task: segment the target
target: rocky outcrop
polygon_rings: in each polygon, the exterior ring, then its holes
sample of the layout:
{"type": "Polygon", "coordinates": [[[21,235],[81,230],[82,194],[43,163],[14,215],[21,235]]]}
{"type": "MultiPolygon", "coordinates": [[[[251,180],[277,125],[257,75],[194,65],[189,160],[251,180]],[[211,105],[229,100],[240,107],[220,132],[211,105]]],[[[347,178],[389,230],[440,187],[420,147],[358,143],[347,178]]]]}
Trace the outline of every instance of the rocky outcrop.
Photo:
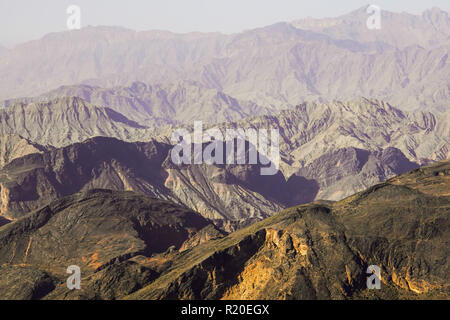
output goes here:
{"type": "Polygon", "coordinates": [[[127,298],[132,299],[371,299],[404,299],[433,298],[448,299],[450,284],[447,277],[449,265],[448,231],[450,226],[448,217],[450,162],[446,161],[437,165],[418,169],[333,204],[318,203],[305,205],[286,210],[274,216],[211,243],[198,246],[187,255],[174,261],[171,270],[163,274],[152,283],[127,298]],[[368,265],[378,265],[381,270],[381,290],[369,290],[366,285],[368,265]]]}
{"type": "Polygon", "coordinates": [[[6,164],[17,158],[30,154],[35,153],[40,153],[46,150],[51,149],[51,147],[44,147],[25,139],[18,135],[12,134],[8,134],[6,135],[0,136],[0,169],[6,164]]]}

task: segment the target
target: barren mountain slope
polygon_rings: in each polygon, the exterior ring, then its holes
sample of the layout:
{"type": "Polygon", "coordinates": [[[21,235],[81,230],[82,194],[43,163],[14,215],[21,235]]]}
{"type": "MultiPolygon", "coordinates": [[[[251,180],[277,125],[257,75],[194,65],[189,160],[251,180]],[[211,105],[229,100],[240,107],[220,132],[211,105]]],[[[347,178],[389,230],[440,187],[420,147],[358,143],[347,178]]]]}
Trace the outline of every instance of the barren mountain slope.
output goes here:
{"type": "Polygon", "coordinates": [[[362,98],[346,102],[337,101],[330,103],[304,103],[294,108],[283,111],[276,115],[250,118],[231,124],[224,124],[220,127],[224,129],[229,127],[278,129],[280,133],[280,147],[286,162],[290,163],[292,167],[296,167],[307,164],[328,152],[347,147],[352,147],[375,151],[390,147],[398,148],[412,161],[442,160],[450,156],[450,112],[443,113],[421,112],[404,112],[383,101],[362,98]]]}
{"type": "Polygon", "coordinates": [[[164,252],[170,250],[189,249],[194,244],[224,235],[209,222],[196,213],[169,202],[130,192],[121,192],[105,190],[92,190],[61,199],[31,213],[22,219],[0,228],[0,270],[3,275],[0,281],[0,299],[38,299],[55,289],[59,290],[65,288],[66,268],[71,265],[76,265],[81,268],[83,279],[83,288],[87,289],[84,282],[86,278],[91,280],[92,285],[89,298],[114,298],[134,291],[158,276],[158,268],[164,265],[164,252]],[[154,267],[144,267],[132,260],[142,258],[154,267]]]}
{"type": "Polygon", "coordinates": [[[0,296],[5,299],[285,299],[394,299],[449,298],[449,267],[450,161],[443,162],[411,171],[338,202],[317,202],[292,208],[226,236],[198,214],[165,201],[153,199],[141,194],[103,190],[91,190],[60,199],[0,228],[0,258],[2,274],[9,275],[0,279],[0,296]],[[79,265],[82,272],[81,290],[68,290],[65,285],[67,265],[79,265]],[[367,268],[371,264],[381,268],[381,290],[368,290],[366,286],[367,268]]]}
{"type": "Polygon", "coordinates": [[[280,144],[281,158],[280,169],[287,180],[297,175],[309,182],[310,190],[301,192],[308,202],[316,199],[339,200],[395,175],[403,173],[420,164],[425,164],[450,157],[450,112],[442,113],[420,112],[413,113],[403,112],[382,101],[361,99],[348,102],[336,102],[324,104],[314,103],[306,103],[272,116],[264,116],[251,118],[238,122],[219,126],[223,132],[228,128],[278,129],[280,133],[280,144]]]}
{"type": "Polygon", "coordinates": [[[82,141],[95,136],[103,136],[116,137],[125,140],[136,140],[143,136],[148,137],[152,135],[152,130],[147,130],[147,128],[129,119],[123,115],[109,108],[104,108],[91,105],[82,99],[77,97],[62,97],[50,101],[31,103],[24,103],[18,102],[6,108],[0,110],[0,134],[16,134],[40,144],[44,145],[61,146],[82,141]]]}
{"type": "Polygon", "coordinates": [[[131,190],[183,204],[199,212],[207,218],[222,220],[220,224],[234,220],[248,223],[255,219],[262,219],[282,209],[289,187],[281,173],[273,176],[260,176],[260,165],[174,165],[170,157],[171,146],[153,141],[146,143],[127,143],[116,139],[97,137],[81,143],[39,154],[35,154],[16,159],[0,170],[0,215],[10,219],[15,219],[58,198],[93,188],[103,188],[117,190],[131,190]]]}
{"type": "MultiPolygon", "coordinates": [[[[138,191],[184,204],[211,219],[245,221],[267,217],[285,207],[320,199],[337,200],[424,163],[445,158],[449,151],[449,136],[448,121],[431,113],[410,114],[402,112],[385,103],[363,99],[347,103],[319,104],[304,104],[275,116],[258,117],[237,123],[227,124],[220,129],[237,127],[272,128],[279,128],[281,137],[281,172],[273,176],[260,176],[260,165],[194,165],[174,166],[170,158],[171,145],[162,143],[128,143],[106,138],[97,138],[40,155],[34,155],[15,160],[1,171],[1,213],[6,217],[17,217],[58,197],[95,187],[138,191]],[[143,146],[153,148],[155,153],[148,155],[143,146]]],[[[88,122],[82,121],[80,125],[83,129],[88,122]]],[[[135,128],[139,132],[148,132],[143,129],[135,128]]]]}
{"type": "Polygon", "coordinates": [[[291,178],[299,177],[316,183],[316,190],[317,194],[313,197],[301,199],[308,193],[300,192],[296,195],[300,198],[294,198],[291,204],[294,205],[311,201],[315,199],[340,200],[345,197],[370,187],[391,177],[408,171],[418,167],[417,163],[410,162],[399,149],[389,147],[383,150],[371,152],[366,150],[354,148],[349,148],[337,149],[336,151],[327,153],[298,170],[291,178]]]}
{"type": "Polygon", "coordinates": [[[435,165],[415,170],[336,203],[323,203],[309,204],[286,210],[265,220],[231,234],[225,238],[205,243],[182,255],[175,258],[171,268],[150,284],[127,298],[134,299],[362,299],[372,298],[393,299],[448,298],[450,285],[447,275],[449,271],[450,196],[450,162],[446,161],[435,165]],[[378,265],[381,270],[381,290],[368,290],[366,286],[367,270],[368,265],[378,265]]]}
{"type": "Polygon", "coordinates": [[[21,136],[13,134],[7,134],[0,137],[0,169],[5,165],[15,159],[23,156],[29,154],[42,152],[46,150],[51,149],[51,147],[45,147],[41,146],[21,137],[21,136]]]}

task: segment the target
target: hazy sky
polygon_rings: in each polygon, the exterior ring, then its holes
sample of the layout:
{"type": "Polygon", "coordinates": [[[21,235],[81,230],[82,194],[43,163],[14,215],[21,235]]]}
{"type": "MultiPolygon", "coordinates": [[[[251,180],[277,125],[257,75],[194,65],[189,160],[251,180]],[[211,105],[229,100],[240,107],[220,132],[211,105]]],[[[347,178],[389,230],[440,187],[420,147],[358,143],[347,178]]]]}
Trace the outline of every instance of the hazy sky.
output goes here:
{"type": "Polygon", "coordinates": [[[375,4],[386,10],[398,12],[407,12],[417,14],[428,8],[435,6],[450,11],[450,0],[379,0],[372,2],[356,0],[202,0],[49,0],[0,0],[0,44],[10,46],[22,42],[39,38],[48,33],[66,30],[66,23],[68,16],[66,10],[70,4],[78,5],[81,9],[81,26],[94,25],[110,25],[121,26],[137,30],[159,29],[182,33],[194,31],[231,33],[267,25],[281,21],[289,21],[310,16],[319,18],[336,16],[347,13],[370,3],[375,4]]]}

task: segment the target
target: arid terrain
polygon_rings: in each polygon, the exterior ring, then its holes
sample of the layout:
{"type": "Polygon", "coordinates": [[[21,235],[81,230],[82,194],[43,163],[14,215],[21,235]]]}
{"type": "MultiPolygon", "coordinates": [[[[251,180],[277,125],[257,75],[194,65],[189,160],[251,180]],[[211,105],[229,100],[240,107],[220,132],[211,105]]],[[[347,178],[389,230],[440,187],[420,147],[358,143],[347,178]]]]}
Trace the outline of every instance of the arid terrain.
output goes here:
{"type": "Polygon", "coordinates": [[[113,191],[94,189],[58,199],[0,228],[0,258],[2,274],[7,274],[0,282],[1,297],[16,299],[312,299],[363,299],[373,297],[389,299],[398,298],[449,298],[449,265],[450,161],[446,161],[411,171],[337,202],[315,202],[287,209],[269,218],[228,234],[220,230],[199,214],[169,202],[130,191],[113,191]],[[66,265],[80,265],[83,273],[81,290],[69,291],[65,285],[66,265]],[[366,267],[373,264],[381,266],[382,290],[371,291],[366,288],[366,267]]]}
{"type": "Polygon", "coordinates": [[[366,27],[367,12],[365,7],[337,17],[296,19],[230,34],[214,32],[175,33],[161,30],[138,31],[114,26],[90,26],[75,30],[50,33],[41,38],[7,48],[0,46],[0,285],[0,300],[7,299],[236,299],[240,300],[385,299],[450,299],[449,264],[450,220],[450,13],[435,7],[418,14],[381,11],[382,29],[372,31],[366,27]],[[277,158],[270,158],[262,140],[249,134],[272,131],[277,133],[277,158]],[[381,268],[381,290],[368,290],[366,269],[373,264],[381,268]],[[81,290],[69,290],[66,284],[68,265],[81,267],[81,290]],[[182,142],[172,138],[181,129],[189,133],[182,140],[192,153],[183,156],[187,163],[175,163],[173,155],[182,142]],[[223,162],[196,161],[214,146],[214,158],[223,162]],[[233,141],[232,156],[246,161],[228,163],[227,144],[233,141]],[[228,128],[245,133],[242,137],[226,138],[228,128]],[[203,130],[198,141],[194,130],[200,122],[203,130]],[[263,175],[263,169],[276,167],[274,174],[263,175]],[[243,151],[233,144],[243,140],[243,151]],[[210,133],[219,132],[224,138],[218,139],[210,133]]]}

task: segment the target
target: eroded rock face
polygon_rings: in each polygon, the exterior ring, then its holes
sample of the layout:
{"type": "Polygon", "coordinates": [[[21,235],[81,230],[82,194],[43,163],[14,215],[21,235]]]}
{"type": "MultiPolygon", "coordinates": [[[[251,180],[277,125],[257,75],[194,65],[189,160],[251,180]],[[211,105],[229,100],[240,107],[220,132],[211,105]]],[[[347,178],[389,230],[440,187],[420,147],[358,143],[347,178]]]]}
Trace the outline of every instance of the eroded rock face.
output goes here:
{"type": "MultiPolygon", "coordinates": [[[[289,217],[288,221],[265,227],[253,234],[247,236],[234,245],[214,253],[202,262],[177,277],[166,287],[156,287],[156,283],[131,296],[133,298],[170,299],[331,299],[342,299],[351,295],[352,289],[363,287],[364,264],[356,252],[349,248],[345,239],[344,228],[335,221],[330,210],[324,207],[318,207],[301,211],[289,217]]],[[[166,280],[163,274],[161,281],[166,280]]],[[[172,275],[166,274],[167,279],[172,275]]]]}
{"type": "Polygon", "coordinates": [[[50,147],[44,147],[25,139],[18,135],[14,134],[9,134],[0,136],[0,169],[5,165],[15,159],[29,154],[36,153],[41,153],[52,148],[50,147]]]}

